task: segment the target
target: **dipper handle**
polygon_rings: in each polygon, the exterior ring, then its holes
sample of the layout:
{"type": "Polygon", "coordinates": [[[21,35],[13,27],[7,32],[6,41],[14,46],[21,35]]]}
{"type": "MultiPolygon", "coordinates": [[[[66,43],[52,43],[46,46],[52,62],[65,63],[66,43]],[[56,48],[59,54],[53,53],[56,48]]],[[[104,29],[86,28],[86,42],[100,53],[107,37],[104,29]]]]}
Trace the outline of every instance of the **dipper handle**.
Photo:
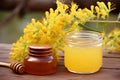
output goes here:
{"type": "Polygon", "coordinates": [[[10,65],[10,63],[0,62],[0,66],[2,66],[9,67],[10,65]]]}

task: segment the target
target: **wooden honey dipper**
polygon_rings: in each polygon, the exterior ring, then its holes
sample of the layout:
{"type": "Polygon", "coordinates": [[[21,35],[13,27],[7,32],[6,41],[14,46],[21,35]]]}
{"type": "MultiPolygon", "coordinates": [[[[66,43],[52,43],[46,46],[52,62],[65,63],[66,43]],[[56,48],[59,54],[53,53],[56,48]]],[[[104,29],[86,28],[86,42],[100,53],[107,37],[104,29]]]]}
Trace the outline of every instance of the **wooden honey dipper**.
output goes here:
{"type": "Polygon", "coordinates": [[[0,66],[3,66],[11,68],[13,72],[18,73],[16,74],[20,74],[24,73],[25,69],[24,71],[24,66],[20,63],[16,62],[10,63],[0,62],[0,66]]]}

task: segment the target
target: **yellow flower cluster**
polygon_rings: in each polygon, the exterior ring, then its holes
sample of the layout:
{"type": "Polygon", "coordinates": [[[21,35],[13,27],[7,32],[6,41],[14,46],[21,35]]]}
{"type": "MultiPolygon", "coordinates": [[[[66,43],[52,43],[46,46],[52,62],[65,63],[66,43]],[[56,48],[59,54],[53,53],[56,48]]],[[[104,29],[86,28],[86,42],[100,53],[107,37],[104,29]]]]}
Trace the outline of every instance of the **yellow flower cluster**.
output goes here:
{"type": "Polygon", "coordinates": [[[108,7],[103,3],[105,2],[97,2],[98,6],[95,6],[95,9],[97,13],[97,18],[101,17],[100,16],[104,19],[105,19],[105,17],[109,15],[109,13],[111,10],[111,4],[112,3],[108,2],[108,7]]]}
{"type": "MultiPolygon", "coordinates": [[[[28,46],[32,45],[33,44],[48,44],[52,46],[53,48],[54,53],[57,53],[58,49],[62,49],[62,48],[64,45],[64,40],[66,33],[70,32],[71,31],[77,31],[81,29],[78,25],[79,23],[83,24],[87,21],[96,17],[94,13],[95,12],[93,8],[94,8],[93,6],[91,10],[90,10],[86,8],[85,9],[81,9],[77,7],[79,6],[72,2],[70,7],[67,5],[62,3],[57,0],[56,2],[57,4],[57,8],[58,9],[54,10],[51,8],[49,12],[47,10],[45,13],[45,18],[41,21],[37,21],[34,19],[33,18],[29,24],[28,24],[24,30],[24,35],[20,37],[20,38],[17,42],[13,44],[12,51],[10,53],[10,61],[14,61],[23,62],[24,58],[28,55],[28,46]]],[[[100,11],[102,9],[100,5],[98,7],[100,11]]],[[[105,7],[106,9],[106,6],[103,6],[103,8],[105,7]]],[[[99,4],[101,3],[100,1],[99,4]]],[[[106,16],[105,14],[104,16],[106,16]]]]}
{"type": "Polygon", "coordinates": [[[116,28],[111,32],[109,33],[107,37],[105,37],[104,42],[104,47],[111,50],[110,51],[110,52],[115,51],[113,50],[120,51],[120,29],[116,28]]]}

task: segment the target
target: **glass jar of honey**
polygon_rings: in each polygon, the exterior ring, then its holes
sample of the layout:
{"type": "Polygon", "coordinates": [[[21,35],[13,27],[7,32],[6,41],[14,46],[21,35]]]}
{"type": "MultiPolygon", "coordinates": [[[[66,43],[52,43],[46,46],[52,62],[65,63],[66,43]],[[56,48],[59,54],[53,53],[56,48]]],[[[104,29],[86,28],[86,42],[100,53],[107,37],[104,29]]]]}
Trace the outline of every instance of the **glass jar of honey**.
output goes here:
{"type": "Polygon", "coordinates": [[[86,74],[93,73],[99,71],[102,65],[102,39],[101,34],[96,32],[90,31],[81,31],[79,32],[71,32],[66,35],[66,45],[64,51],[64,62],[65,66],[70,72],[82,74],[86,74]]]}
{"type": "Polygon", "coordinates": [[[48,45],[31,45],[33,46],[29,46],[29,55],[24,59],[25,71],[26,73],[38,75],[46,75],[55,73],[57,69],[57,60],[58,59],[54,58],[52,50],[52,47],[48,45]]]}

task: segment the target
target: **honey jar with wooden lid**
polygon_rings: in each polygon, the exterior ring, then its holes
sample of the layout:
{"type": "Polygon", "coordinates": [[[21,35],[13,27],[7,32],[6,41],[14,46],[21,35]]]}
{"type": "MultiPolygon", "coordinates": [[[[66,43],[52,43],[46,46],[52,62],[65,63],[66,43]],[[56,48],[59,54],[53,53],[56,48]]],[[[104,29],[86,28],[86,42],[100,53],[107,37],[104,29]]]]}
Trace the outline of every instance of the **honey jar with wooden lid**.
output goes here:
{"type": "Polygon", "coordinates": [[[26,73],[38,75],[46,75],[55,73],[57,70],[57,60],[53,55],[52,47],[48,45],[44,45],[46,44],[42,45],[33,45],[29,46],[29,52],[28,56],[24,59],[25,71],[26,73]]]}

